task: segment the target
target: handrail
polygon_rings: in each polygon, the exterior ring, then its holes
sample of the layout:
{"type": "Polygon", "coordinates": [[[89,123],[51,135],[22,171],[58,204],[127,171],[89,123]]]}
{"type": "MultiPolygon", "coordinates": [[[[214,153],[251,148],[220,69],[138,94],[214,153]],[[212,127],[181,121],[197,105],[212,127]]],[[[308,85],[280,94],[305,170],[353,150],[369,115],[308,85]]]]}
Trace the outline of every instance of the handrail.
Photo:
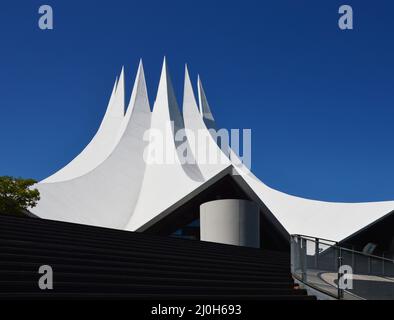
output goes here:
{"type": "Polygon", "coordinates": [[[373,255],[374,254],[369,254],[364,252],[351,249],[344,247],[339,245],[339,242],[327,239],[299,234],[292,234],[291,237],[299,237],[310,240],[310,241],[314,242],[318,242],[321,244],[327,245],[331,247],[335,247],[339,249],[358,254],[373,258],[392,262],[394,263],[394,259],[389,259],[385,257],[373,255]],[[328,241],[334,243],[336,244],[334,245],[329,244],[321,241],[319,240],[328,241]],[[318,240],[320,241],[315,241],[318,240]]]}
{"type": "Polygon", "coordinates": [[[305,238],[316,239],[317,239],[330,242],[338,244],[339,242],[332,240],[327,239],[318,237],[305,235],[301,234],[292,234],[289,236],[293,237],[297,236],[305,238]]]}
{"type": "Polygon", "coordinates": [[[354,253],[355,253],[369,257],[380,260],[384,260],[386,261],[393,262],[394,264],[394,259],[389,259],[385,257],[379,256],[378,256],[371,254],[365,253],[361,251],[352,250],[344,247],[342,247],[336,246],[342,250],[347,251],[354,253]]]}
{"type": "MultiPolygon", "coordinates": [[[[339,299],[349,299],[349,297],[356,297],[362,299],[369,297],[372,298],[376,297],[376,288],[370,292],[361,290],[358,286],[356,289],[348,288],[346,282],[348,278],[343,276],[349,272],[349,267],[352,276],[353,271],[359,270],[361,276],[373,276],[384,277],[389,275],[392,276],[394,272],[394,260],[383,256],[379,256],[359,251],[341,246],[337,241],[298,234],[290,234],[291,244],[291,270],[293,277],[314,289],[339,299]],[[335,279],[336,282],[332,282],[332,273],[336,274],[335,279]],[[327,279],[322,278],[321,274],[327,274],[327,279]],[[344,283],[343,287],[338,283],[344,283]]],[[[394,298],[394,293],[391,286],[389,291],[383,287],[377,296],[394,298]]],[[[366,284],[373,288],[375,285],[372,280],[364,280],[373,282],[366,284]]]]}

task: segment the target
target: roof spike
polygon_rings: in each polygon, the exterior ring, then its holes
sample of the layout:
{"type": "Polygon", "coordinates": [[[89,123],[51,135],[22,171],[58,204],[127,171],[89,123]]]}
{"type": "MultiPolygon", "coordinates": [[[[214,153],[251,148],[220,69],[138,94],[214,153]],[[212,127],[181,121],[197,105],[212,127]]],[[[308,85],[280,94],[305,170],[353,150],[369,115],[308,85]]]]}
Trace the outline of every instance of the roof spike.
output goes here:
{"type": "Polygon", "coordinates": [[[128,107],[125,116],[118,133],[116,141],[116,144],[121,140],[124,135],[129,135],[128,132],[134,128],[136,121],[138,123],[142,121],[144,123],[148,114],[150,117],[150,107],[147,90],[142,59],[141,58],[138,68],[132,91],[128,107]]]}
{"type": "Polygon", "coordinates": [[[143,63],[142,59],[140,59],[138,68],[137,73],[133,87],[131,96],[128,108],[126,115],[129,114],[129,117],[133,111],[133,108],[139,107],[142,109],[138,111],[146,111],[146,112],[150,111],[150,110],[146,85],[144,70],[143,63]],[[136,102],[137,96],[143,96],[145,100],[141,105],[135,106],[136,102]]]}
{"type": "Polygon", "coordinates": [[[121,72],[117,82],[115,94],[116,104],[116,111],[115,109],[116,115],[123,115],[124,117],[125,111],[125,82],[124,77],[125,79],[124,72],[124,66],[122,66],[121,72]]]}
{"type": "Polygon", "coordinates": [[[168,116],[170,120],[175,122],[175,125],[181,124],[182,120],[175,95],[166,59],[166,57],[164,57],[162,69],[156,99],[154,108],[154,112],[164,112],[168,113],[167,118],[168,116]]]}
{"type": "Polygon", "coordinates": [[[188,65],[189,64],[185,63],[185,79],[187,75],[187,77],[190,82],[189,70],[188,69],[188,65]]]}
{"type": "Polygon", "coordinates": [[[117,88],[119,83],[122,78],[124,78],[124,67],[123,65],[119,74],[120,75],[116,77],[116,88],[117,88]]]}
{"type": "Polygon", "coordinates": [[[115,82],[113,86],[112,92],[107,106],[106,113],[112,113],[115,108],[116,111],[116,90],[118,83],[119,80],[118,77],[116,77],[115,82]]]}
{"type": "Polygon", "coordinates": [[[118,130],[124,117],[124,106],[119,104],[118,91],[119,78],[116,76],[111,95],[109,99],[105,113],[98,130],[93,138],[83,151],[64,167],[49,177],[42,181],[42,183],[52,183],[69,181],[80,177],[96,168],[99,165],[106,159],[112,150],[113,142],[116,136],[118,130]]]}
{"type": "Polygon", "coordinates": [[[198,112],[198,106],[196,102],[194,92],[190,78],[190,77],[187,64],[185,64],[185,73],[184,86],[183,107],[183,114],[185,117],[188,113],[188,108],[195,108],[198,112]]]}
{"type": "Polygon", "coordinates": [[[197,76],[197,81],[198,97],[198,102],[199,110],[201,115],[203,114],[202,109],[201,93],[200,90],[201,92],[200,86],[201,88],[201,81],[199,73],[197,76]]]}
{"type": "Polygon", "coordinates": [[[160,80],[161,82],[164,73],[166,74],[168,72],[167,61],[166,56],[164,56],[163,59],[162,65],[161,76],[160,80]]]}
{"type": "Polygon", "coordinates": [[[198,90],[199,102],[200,112],[203,118],[206,125],[207,125],[208,129],[212,128],[216,128],[216,126],[215,121],[208,102],[206,96],[202,83],[200,75],[198,75],[198,80],[197,78],[198,86],[198,90]]]}
{"type": "Polygon", "coordinates": [[[154,107],[154,111],[158,112],[157,111],[157,110],[162,103],[157,103],[163,99],[166,101],[168,100],[167,97],[167,72],[166,61],[165,56],[162,65],[161,73],[155,103],[154,107]]]}
{"type": "Polygon", "coordinates": [[[114,98],[116,90],[118,83],[118,77],[116,76],[112,91],[110,99],[110,101],[114,98]]]}

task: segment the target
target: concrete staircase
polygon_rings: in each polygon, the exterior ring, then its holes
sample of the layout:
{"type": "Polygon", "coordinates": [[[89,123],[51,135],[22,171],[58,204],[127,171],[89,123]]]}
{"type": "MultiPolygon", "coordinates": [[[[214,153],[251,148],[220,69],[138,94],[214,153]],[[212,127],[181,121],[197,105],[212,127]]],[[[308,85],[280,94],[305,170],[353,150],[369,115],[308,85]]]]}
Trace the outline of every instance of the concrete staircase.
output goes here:
{"type": "Polygon", "coordinates": [[[0,215],[0,299],[54,299],[61,298],[84,299],[88,298],[145,299],[236,299],[310,300],[316,298],[307,296],[306,291],[293,288],[294,284],[290,272],[289,253],[237,247],[204,242],[156,236],[141,233],[129,232],[30,218],[22,218],[0,215]],[[54,273],[54,290],[41,291],[38,286],[38,281],[41,276],[38,272],[40,265],[51,265],[54,273]]]}

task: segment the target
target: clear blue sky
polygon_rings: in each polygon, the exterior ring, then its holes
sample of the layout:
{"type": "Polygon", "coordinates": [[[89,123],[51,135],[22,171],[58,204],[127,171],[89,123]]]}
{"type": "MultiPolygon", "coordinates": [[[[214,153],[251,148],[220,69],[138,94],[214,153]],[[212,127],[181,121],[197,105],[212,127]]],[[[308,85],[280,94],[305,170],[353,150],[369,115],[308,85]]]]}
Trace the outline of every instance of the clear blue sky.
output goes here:
{"type": "Polygon", "coordinates": [[[114,80],[122,65],[126,66],[128,91],[130,91],[139,58],[143,58],[152,103],[155,96],[163,55],[167,56],[178,98],[181,102],[184,63],[188,62],[193,79],[200,73],[204,82],[209,100],[219,126],[227,128],[251,128],[253,141],[252,170],[268,185],[289,193],[311,198],[344,201],[394,200],[394,40],[394,4],[392,0],[362,1],[311,0],[239,1],[162,1],[73,1],[27,1],[15,0],[0,4],[0,175],[44,178],[63,166],[82,150],[95,133],[104,113],[114,80]],[[338,7],[343,4],[352,4],[354,12],[354,31],[340,31],[338,27],[338,7]],[[54,9],[54,31],[41,31],[38,27],[38,6],[49,3],[54,9]]]}

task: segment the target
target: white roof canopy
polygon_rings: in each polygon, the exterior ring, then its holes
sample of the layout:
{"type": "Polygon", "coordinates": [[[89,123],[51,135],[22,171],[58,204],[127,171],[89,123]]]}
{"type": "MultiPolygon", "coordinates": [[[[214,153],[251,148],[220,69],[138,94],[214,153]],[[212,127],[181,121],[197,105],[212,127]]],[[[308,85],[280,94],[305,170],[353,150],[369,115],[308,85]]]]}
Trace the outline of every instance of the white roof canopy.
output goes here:
{"type": "Polygon", "coordinates": [[[199,107],[197,103],[186,67],[183,103],[183,113],[179,110],[172,85],[166,61],[164,60],[157,94],[152,113],[149,104],[142,61],[140,62],[129,105],[125,113],[124,69],[114,86],[104,118],[97,133],[89,144],[77,157],[61,170],[36,185],[42,195],[37,207],[30,209],[34,214],[42,218],[86,224],[132,231],[142,228],[150,222],[155,221],[192,197],[197,193],[214,182],[225,173],[233,173],[248,187],[256,202],[266,207],[289,234],[302,234],[340,241],[388,214],[394,209],[394,201],[362,203],[337,203],[305,199],[286,194],[268,187],[237,161],[237,156],[232,154],[229,158],[221,151],[208,129],[217,128],[200,79],[197,82],[199,107]],[[144,154],[149,153],[160,141],[150,142],[143,138],[149,131],[167,132],[171,122],[175,123],[170,132],[170,137],[165,141],[164,148],[175,157],[174,163],[167,164],[147,163],[144,154]],[[195,161],[184,163],[180,162],[179,148],[180,142],[175,138],[178,130],[185,130],[187,139],[181,143],[191,150],[195,161]],[[201,154],[217,152],[220,160],[216,163],[203,163],[200,158],[201,154]],[[207,138],[202,141],[194,139],[198,132],[205,132],[207,138]]]}

